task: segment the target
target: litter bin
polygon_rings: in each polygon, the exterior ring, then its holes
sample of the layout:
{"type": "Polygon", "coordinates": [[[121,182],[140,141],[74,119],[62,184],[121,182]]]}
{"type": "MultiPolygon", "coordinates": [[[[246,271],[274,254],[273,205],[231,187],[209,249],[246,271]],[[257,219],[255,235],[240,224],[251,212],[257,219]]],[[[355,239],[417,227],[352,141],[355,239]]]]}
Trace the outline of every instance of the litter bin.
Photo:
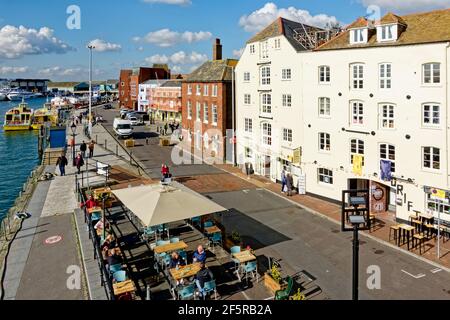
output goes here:
{"type": "Polygon", "coordinates": [[[129,140],[125,140],[125,146],[128,147],[128,148],[136,146],[135,145],[135,141],[132,139],[127,139],[129,140]]]}

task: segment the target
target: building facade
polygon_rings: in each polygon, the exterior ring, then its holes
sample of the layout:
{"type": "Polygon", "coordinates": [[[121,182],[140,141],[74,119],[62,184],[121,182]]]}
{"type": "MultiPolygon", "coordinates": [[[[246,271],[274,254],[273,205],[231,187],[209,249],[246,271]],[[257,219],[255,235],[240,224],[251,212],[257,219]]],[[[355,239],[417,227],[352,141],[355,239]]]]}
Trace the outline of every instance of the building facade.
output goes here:
{"type": "Polygon", "coordinates": [[[23,90],[25,90],[31,92],[35,92],[44,93],[48,91],[47,86],[50,81],[49,79],[13,79],[15,80],[11,80],[10,85],[12,87],[17,87],[23,90]]]}
{"type": "Polygon", "coordinates": [[[150,111],[150,107],[152,103],[152,95],[153,91],[152,90],[157,87],[160,83],[160,81],[156,80],[147,80],[140,84],[139,83],[139,88],[138,107],[139,111],[143,111],[148,112],[150,111]]]}
{"type": "Polygon", "coordinates": [[[166,122],[167,121],[171,121],[182,122],[182,82],[178,80],[171,80],[163,83],[159,86],[157,86],[151,89],[151,97],[150,109],[152,113],[154,119],[166,122]]]}

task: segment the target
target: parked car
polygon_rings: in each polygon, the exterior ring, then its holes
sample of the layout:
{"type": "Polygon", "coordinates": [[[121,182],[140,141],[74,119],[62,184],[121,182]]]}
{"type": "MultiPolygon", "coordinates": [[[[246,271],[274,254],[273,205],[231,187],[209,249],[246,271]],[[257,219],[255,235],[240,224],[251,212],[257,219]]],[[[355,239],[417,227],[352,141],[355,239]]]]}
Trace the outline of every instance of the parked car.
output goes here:
{"type": "Polygon", "coordinates": [[[120,138],[128,138],[133,136],[133,131],[132,124],[130,120],[125,120],[117,118],[115,118],[114,121],[113,125],[113,129],[116,135],[120,138]]]}
{"type": "Polygon", "coordinates": [[[108,110],[113,109],[113,106],[110,104],[105,104],[103,107],[104,110],[108,110]]]}

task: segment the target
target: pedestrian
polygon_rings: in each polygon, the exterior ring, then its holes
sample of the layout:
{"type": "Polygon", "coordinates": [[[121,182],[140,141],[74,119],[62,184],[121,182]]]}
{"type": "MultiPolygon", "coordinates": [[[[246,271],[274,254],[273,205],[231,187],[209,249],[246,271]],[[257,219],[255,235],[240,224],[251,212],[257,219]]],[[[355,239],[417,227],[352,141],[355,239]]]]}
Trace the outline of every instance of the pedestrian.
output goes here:
{"type": "Polygon", "coordinates": [[[284,168],[281,173],[281,184],[282,184],[281,188],[281,192],[283,193],[285,192],[286,180],[286,174],[284,168]]]}
{"type": "Polygon", "coordinates": [[[82,154],[80,153],[79,152],[75,160],[75,163],[78,170],[78,174],[82,173],[81,172],[81,168],[84,164],[84,160],[82,154]]]}
{"type": "Polygon", "coordinates": [[[64,153],[62,153],[61,156],[58,157],[56,165],[59,166],[60,174],[61,176],[65,176],[65,168],[68,164],[68,161],[64,153]]]}
{"type": "Polygon", "coordinates": [[[94,154],[94,150],[95,144],[94,140],[92,140],[89,145],[89,158],[93,158],[94,154]]]}
{"type": "Polygon", "coordinates": [[[80,150],[83,157],[84,158],[86,157],[87,145],[83,139],[81,146],[80,144],[80,150]]]}
{"type": "Polygon", "coordinates": [[[293,180],[293,178],[291,174],[289,173],[287,173],[286,178],[287,194],[288,198],[290,196],[292,196],[293,180]]]}
{"type": "Polygon", "coordinates": [[[168,131],[168,125],[169,124],[165,123],[164,128],[164,135],[166,135],[168,131]]]}

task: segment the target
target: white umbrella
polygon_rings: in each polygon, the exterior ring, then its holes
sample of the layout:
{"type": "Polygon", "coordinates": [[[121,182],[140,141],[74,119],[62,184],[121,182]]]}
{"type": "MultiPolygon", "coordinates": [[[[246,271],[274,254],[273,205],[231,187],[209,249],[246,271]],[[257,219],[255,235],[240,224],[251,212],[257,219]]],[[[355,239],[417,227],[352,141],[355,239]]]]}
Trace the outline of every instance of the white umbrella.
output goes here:
{"type": "Polygon", "coordinates": [[[120,201],[140,219],[143,224],[148,227],[155,226],[213,213],[228,210],[221,206],[201,195],[177,183],[172,183],[172,186],[153,185],[149,185],[112,191],[120,201]]]}

